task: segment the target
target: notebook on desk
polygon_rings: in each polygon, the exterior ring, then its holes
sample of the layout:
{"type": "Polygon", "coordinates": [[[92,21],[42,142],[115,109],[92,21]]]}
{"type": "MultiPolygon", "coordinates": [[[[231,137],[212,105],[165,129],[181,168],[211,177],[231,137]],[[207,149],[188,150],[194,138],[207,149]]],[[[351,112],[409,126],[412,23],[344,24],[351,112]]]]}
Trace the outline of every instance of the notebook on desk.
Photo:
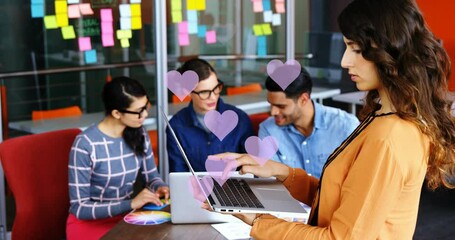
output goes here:
{"type": "MultiPolygon", "coordinates": [[[[215,180],[213,190],[211,193],[204,194],[208,203],[215,212],[226,213],[278,213],[282,212],[291,213],[306,213],[305,209],[301,206],[299,202],[292,197],[282,183],[273,178],[260,178],[240,177],[230,177],[221,187],[215,180]]],[[[172,180],[177,174],[171,173],[170,181],[172,185],[170,186],[171,196],[173,200],[173,204],[171,204],[171,209],[172,215],[175,214],[172,205],[177,204],[176,201],[189,201],[189,197],[194,199],[190,200],[197,202],[191,194],[190,187],[190,182],[189,178],[193,176],[200,179],[209,173],[195,173],[174,131],[169,123],[168,118],[160,108],[170,132],[190,171],[187,175],[187,181],[180,186],[172,184],[172,180]],[[171,195],[177,195],[177,189],[183,190],[182,187],[187,188],[190,195],[185,199],[178,199],[171,195]]],[[[202,192],[206,191],[198,180],[198,190],[202,192]]]]}

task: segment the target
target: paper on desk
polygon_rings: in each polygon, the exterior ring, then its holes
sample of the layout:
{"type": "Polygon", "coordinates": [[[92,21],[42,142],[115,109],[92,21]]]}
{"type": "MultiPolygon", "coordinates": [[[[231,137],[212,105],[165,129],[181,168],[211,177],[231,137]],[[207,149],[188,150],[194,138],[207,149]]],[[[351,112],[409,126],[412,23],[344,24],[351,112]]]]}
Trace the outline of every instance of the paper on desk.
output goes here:
{"type": "Polygon", "coordinates": [[[250,236],[251,226],[243,222],[230,222],[226,223],[212,224],[212,227],[216,229],[219,232],[226,238],[230,240],[239,239],[250,239],[250,236]]]}

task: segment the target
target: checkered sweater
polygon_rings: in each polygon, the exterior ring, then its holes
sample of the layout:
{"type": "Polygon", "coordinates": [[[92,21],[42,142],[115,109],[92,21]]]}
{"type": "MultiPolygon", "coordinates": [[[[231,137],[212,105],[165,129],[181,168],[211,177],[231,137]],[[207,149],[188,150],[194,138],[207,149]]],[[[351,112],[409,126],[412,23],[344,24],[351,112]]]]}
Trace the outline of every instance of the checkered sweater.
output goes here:
{"type": "Polygon", "coordinates": [[[77,218],[86,220],[93,219],[99,219],[111,217],[127,212],[131,210],[131,197],[133,193],[133,186],[136,180],[138,173],[140,172],[148,188],[153,191],[159,187],[166,185],[160,177],[156,167],[150,141],[148,134],[144,131],[145,140],[146,144],[144,156],[137,156],[131,148],[124,142],[123,138],[113,138],[101,133],[96,124],[91,126],[77,136],[71,149],[69,161],[69,184],[70,206],[70,213],[74,214],[77,218]]]}

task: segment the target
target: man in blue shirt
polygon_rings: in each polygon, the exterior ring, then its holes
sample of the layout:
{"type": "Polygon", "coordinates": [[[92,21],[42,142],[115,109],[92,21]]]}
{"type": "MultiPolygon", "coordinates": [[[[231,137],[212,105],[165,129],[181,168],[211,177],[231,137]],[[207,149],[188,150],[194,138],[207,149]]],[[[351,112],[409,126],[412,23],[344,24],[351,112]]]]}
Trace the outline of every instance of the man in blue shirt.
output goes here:
{"type": "MultiPolygon", "coordinates": [[[[205,164],[208,155],[211,155],[226,152],[231,152],[246,153],[244,146],[246,139],[254,134],[251,122],[247,114],[234,106],[224,103],[220,97],[220,95],[223,85],[218,79],[215,71],[211,65],[204,60],[195,58],[186,62],[177,70],[182,74],[186,71],[191,70],[196,72],[199,77],[199,82],[195,89],[191,92],[191,101],[189,105],[177,113],[171,118],[170,123],[190,162],[195,171],[206,171],[205,164]],[[238,116],[238,125],[221,141],[205,126],[204,119],[205,114],[211,110],[216,110],[221,114],[227,110],[233,110],[238,116]]],[[[177,145],[169,130],[167,130],[167,146],[170,172],[184,172],[189,170],[177,145]]]]}
{"type": "Polygon", "coordinates": [[[272,159],[279,162],[286,164],[294,168],[298,167],[306,170],[309,175],[319,178],[324,164],[329,156],[353,131],[359,123],[358,119],[353,115],[339,109],[325,106],[312,101],[310,97],[312,86],[312,80],[307,71],[302,68],[298,77],[284,90],[273,80],[269,77],[266,79],[267,99],[271,106],[271,117],[262,122],[259,127],[259,136],[261,139],[267,136],[273,136],[279,143],[279,150],[272,159]]]}

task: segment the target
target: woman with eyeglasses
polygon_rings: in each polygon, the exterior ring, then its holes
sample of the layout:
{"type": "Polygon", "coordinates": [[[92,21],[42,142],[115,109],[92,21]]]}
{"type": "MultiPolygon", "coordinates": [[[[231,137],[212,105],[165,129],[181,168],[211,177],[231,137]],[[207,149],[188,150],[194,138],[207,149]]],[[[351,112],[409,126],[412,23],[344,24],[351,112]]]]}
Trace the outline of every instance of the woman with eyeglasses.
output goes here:
{"type": "Polygon", "coordinates": [[[77,136],[71,149],[69,163],[69,180],[70,212],[67,222],[67,239],[98,239],[108,231],[129,212],[133,209],[138,209],[149,203],[162,206],[161,197],[168,201],[169,195],[169,188],[161,179],[156,167],[149,137],[142,125],[148,115],[149,101],[145,89],[138,81],[125,77],[118,77],[105,84],[102,95],[105,108],[105,118],[98,123],[91,126],[77,136]],[[133,186],[139,173],[146,185],[133,199],[133,186]]]}
{"type": "MultiPolygon", "coordinates": [[[[241,110],[231,105],[224,103],[220,96],[224,84],[218,78],[216,72],[212,66],[206,61],[201,59],[195,58],[184,63],[177,71],[182,74],[187,71],[191,70],[197,73],[199,77],[199,82],[195,89],[190,93],[191,101],[188,106],[177,113],[171,118],[170,123],[176,134],[191,164],[195,171],[206,171],[205,164],[208,155],[210,155],[227,151],[232,152],[245,153],[244,143],[248,137],[254,135],[251,122],[247,114],[241,110]],[[237,113],[238,117],[238,125],[221,141],[207,128],[204,122],[204,115],[211,110],[215,110],[222,114],[224,111],[231,110],[237,113]]],[[[169,167],[171,172],[185,172],[189,170],[173,138],[167,130],[167,145],[169,160],[169,167]]]]}

